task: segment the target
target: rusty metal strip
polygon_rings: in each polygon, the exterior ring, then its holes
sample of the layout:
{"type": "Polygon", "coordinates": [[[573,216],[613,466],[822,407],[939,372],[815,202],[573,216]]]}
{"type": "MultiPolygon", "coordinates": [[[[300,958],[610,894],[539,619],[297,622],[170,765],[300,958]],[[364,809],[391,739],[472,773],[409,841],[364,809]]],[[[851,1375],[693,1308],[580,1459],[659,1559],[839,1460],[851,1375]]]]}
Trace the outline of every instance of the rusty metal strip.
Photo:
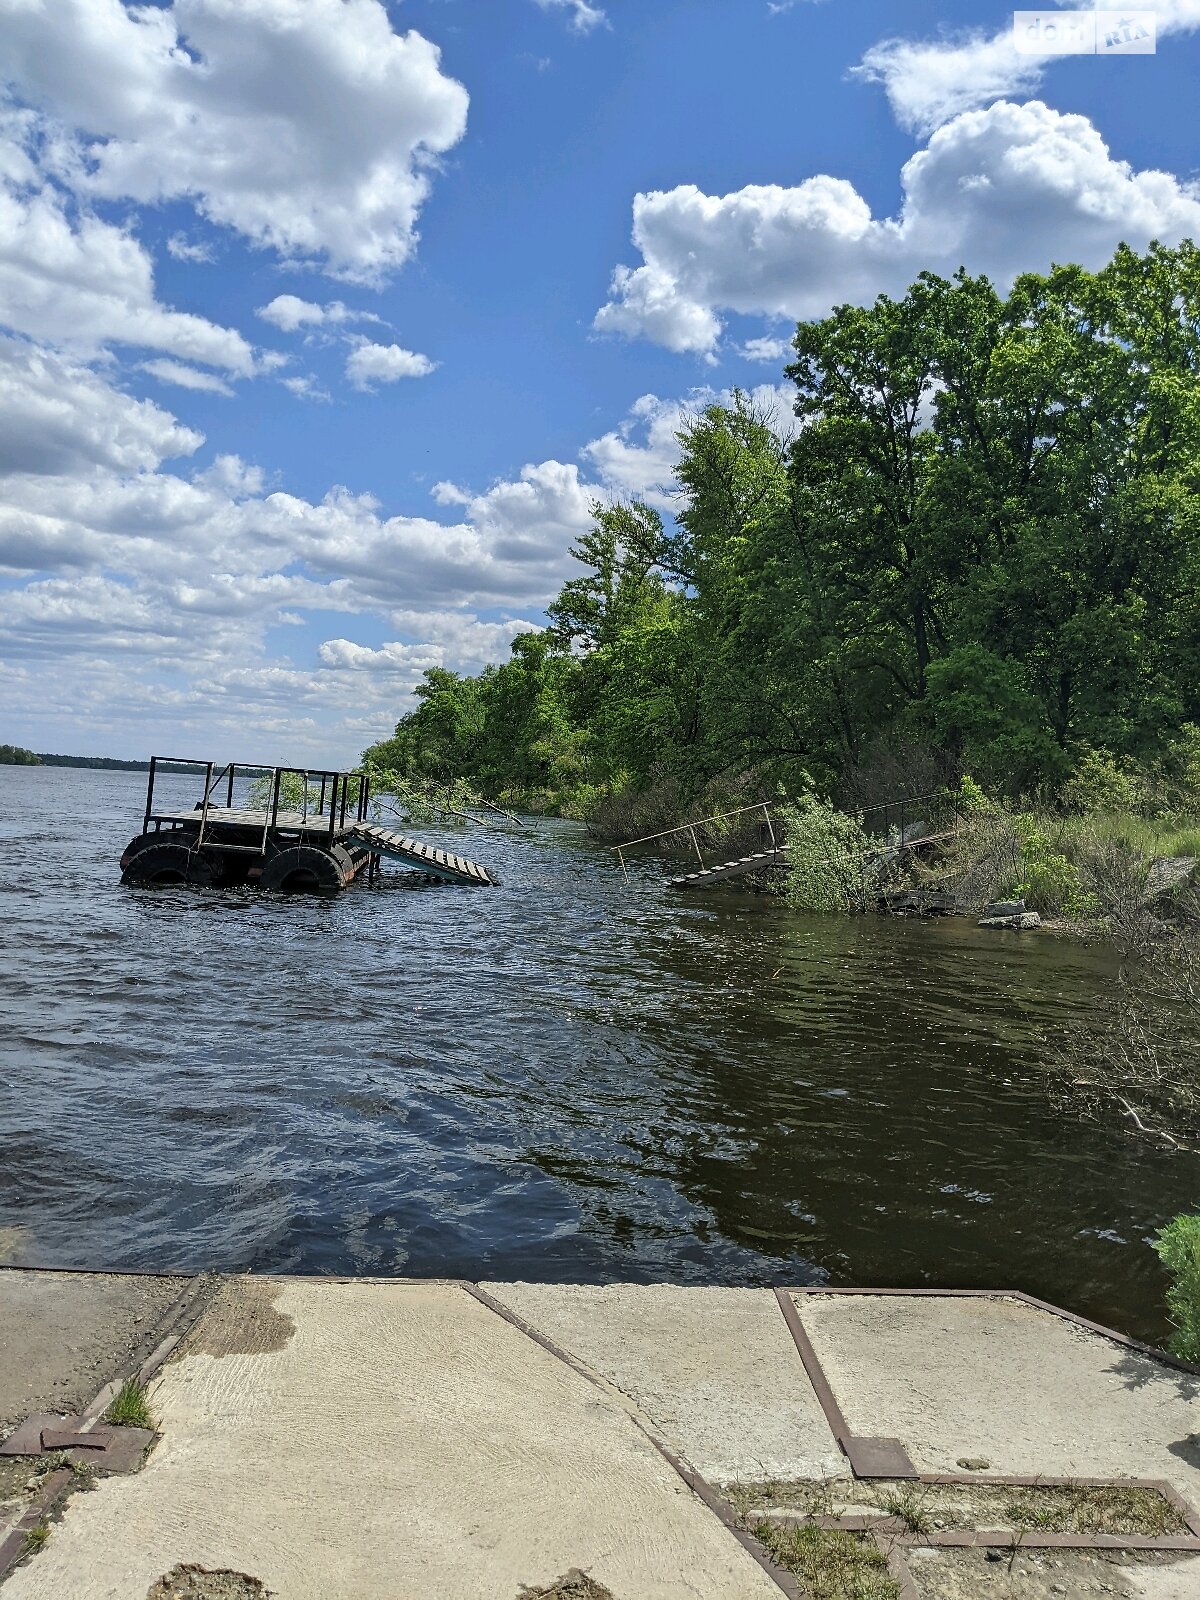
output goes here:
{"type": "Polygon", "coordinates": [[[28,1536],[43,1523],[72,1480],[73,1473],[67,1468],[60,1468],[48,1475],[43,1486],[27,1510],[7,1534],[0,1541],[0,1583],[26,1552],[28,1536]]]}
{"type": "Polygon", "coordinates": [[[46,1428],[41,1430],[40,1441],[42,1450],[48,1452],[66,1451],[73,1449],[106,1450],[112,1442],[113,1432],[111,1428],[96,1427],[85,1431],[65,1428],[55,1429],[46,1428]]]}
{"type": "Polygon", "coordinates": [[[778,1288],[773,1291],[789,1329],[801,1360],[832,1433],[840,1448],[846,1453],[846,1442],[850,1435],[849,1427],[800,1318],[792,1296],[794,1291],[778,1288]]]}
{"type": "MultiPolygon", "coordinates": [[[[687,1486],[721,1522],[790,1600],[804,1600],[804,1592],[792,1576],[773,1562],[765,1548],[750,1532],[739,1525],[730,1506],[700,1474],[684,1463],[656,1433],[633,1411],[631,1401],[626,1408],[631,1421],[687,1486]]],[[[461,1288],[479,1302],[612,1399],[616,1390],[584,1363],[549,1339],[477,1284],[466,1280],[459,1280],[461,1288]]]]}
{"type": "Polygon", "coordinates": [[[856,1435],[850,1428],[805,1329],[789,1290],[775,1288],[774,1293],[812,1386],[835,1438],[856,1478],[916,1479],[920,1473],[899,1440],[879,1438],[856,1435]]]}
{"type": "Polygon", "coordinates": [[[895,1541],[893,1536],[881,1530],[874,1530],[871,1538],[887,1563],[888,1571],[900,1588],[899,1600],[921,1600],[912,1572],[901,1548],[895,1541]]]}

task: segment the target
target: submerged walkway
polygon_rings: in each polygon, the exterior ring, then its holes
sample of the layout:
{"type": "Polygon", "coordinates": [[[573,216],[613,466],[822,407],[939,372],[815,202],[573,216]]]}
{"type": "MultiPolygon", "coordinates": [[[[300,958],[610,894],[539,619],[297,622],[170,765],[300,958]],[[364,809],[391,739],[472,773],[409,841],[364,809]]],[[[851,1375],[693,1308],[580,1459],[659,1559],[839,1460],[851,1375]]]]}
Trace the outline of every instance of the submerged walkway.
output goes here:
{"type": "Polygon", "coordinates": [[[533,1600],[762,1600],[808,1592],[752,1531],[763,1515],[780,1520],[780,1484],[824,1485],[827,1512],[886,1554],[897,1595],[919,1597],[1108,1593],[1166,1600],[1200,1596],[1200,1374],[1021,1297],[231,1277],[187,1281],[3,1271],[0,1275],[0,1436],[33,1412],[35,1429],[88,1430],[102,1413],[106,1380],[141,1367],[158,1433],[140,1470],[102,1475],[92,1493],[68,1493],[53,1511],[27,1456],[0,1459],[0,1551],[12,1554],[48,1515],[48,1538],[3,1580],[2,1600],[164,1600],[171,1595],[292,1600],[533,1600]],[[1150,1480],[1163,1486],[1171,1529],[1086,1548],[1086,1536],[996,1534],[1003,1561],[971,1535],[903,1525],[870,1498],[876,1477],[937,1494],[1020,1478],[1150,1480]]]}

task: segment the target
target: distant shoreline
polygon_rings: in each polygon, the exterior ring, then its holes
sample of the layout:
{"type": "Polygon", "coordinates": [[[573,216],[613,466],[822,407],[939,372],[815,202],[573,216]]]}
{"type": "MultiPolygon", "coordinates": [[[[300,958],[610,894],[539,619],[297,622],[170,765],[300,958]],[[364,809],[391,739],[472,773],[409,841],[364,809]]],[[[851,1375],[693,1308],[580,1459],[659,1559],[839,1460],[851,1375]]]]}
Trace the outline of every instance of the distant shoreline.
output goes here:
{"type": "MultiPolygon", "coordinates": [[[[76,756],[39,752],[22,752],[22,756],[32,754],[35,760],[21,759],[17,760],[7,759],[0,746],[0,765],[29,766],[122,771],[149,773],[150,761],[102,757],[76,756]]],[[[173,766],[172,771],[176,773],[204,773],[204,765],[191,766],[173,766]]]]}
{"type": "Polygon", "coordinates": [[[40,765],[47,766],[149,772],[149,760],[140,761],[117,758],[73,756],[36,752],[40,765]]]}

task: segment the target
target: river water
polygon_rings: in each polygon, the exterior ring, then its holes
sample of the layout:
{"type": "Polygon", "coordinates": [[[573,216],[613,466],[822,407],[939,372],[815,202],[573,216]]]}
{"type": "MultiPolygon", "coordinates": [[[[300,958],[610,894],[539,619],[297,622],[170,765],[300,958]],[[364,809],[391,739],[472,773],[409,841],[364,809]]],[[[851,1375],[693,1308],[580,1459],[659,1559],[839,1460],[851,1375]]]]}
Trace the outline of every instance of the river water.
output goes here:
{"type": "MultiPolygon", "coordinates": [[[[572,824],[539,821],[525,829],[415,830],[487,863],[504,879],[501,889],[411,888],[395,869],[330,901],[191,889],[131,890],[119,884],[118,855],[141,824],[141,774],[0,767],[0,1257],[35,1265],[604,1280],[1021,1288],[1146,1338],[1163,1338],[1162,1278],[1147,1239],[1174,1212],[1200,1204],[1200,1164],[1062,1117],[1050,1108],[1035,1070],[1038,1028],[1085,1012],[1115,974],[1111,954],[1058,939],[981,931],[970,922],[807,917],[734,889],[684,897],[666,888],[658,862],[640,862],[626,883],[613,857],[572,824]]],[[[196,779],[174,779],[180,806],[195,800],[196,779]]]]}

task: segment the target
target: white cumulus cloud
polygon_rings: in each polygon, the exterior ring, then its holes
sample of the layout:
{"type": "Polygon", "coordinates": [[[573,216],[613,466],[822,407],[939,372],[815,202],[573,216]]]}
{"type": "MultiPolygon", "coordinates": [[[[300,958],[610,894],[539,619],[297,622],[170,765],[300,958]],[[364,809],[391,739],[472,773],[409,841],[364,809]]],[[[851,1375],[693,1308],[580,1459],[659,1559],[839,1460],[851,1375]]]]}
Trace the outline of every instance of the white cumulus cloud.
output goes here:
{"type": "MultiPolygon", "coordinates": [[[[254,370],[254,351],[241,334],[200,316],[167,308],[156,297],[151,259],[132,233],[85,210],[72,209],[58,189],[38,185],[33,165],[23,181],[6,183],[0,178],[0,322],[37,339],[92,352],[112,343],[159,350],[189,362],[199,362],[244,377],[254,370]]],[[[9,156],[22,153],[15,145],[8,146],[9,156]]]]}
{"type": "Polygon", "coordinates": [[[407,350],[395,344],[383,345],[362,341],[352,349],[346,360],[346,377],[359,390],[369,390],[381,383],[391,383],[406,378],[418,378],[430,374],[437,366],[427,356],[407,350]]]}
{"type": "Polygon", "coordinates": [[[151,402],[134,400],[82,365],[11,338],[0,337],[0,479],[13,474],[86,476],[98,467],[119,474],[155,469],[167,458],[192,455],[203,442],[203,435],[179,423],[171,414],[151,402]]]}
{"type": "Polygon", "coordinates": [[[1084,116],[1060,114],[1038,101],[1017,105],[1001,101],[985,110],[962,113],[938,129],[901,171],[903,202],[898,216],[878,218],[850,182],[822,175],[792,187],[754,185],[723,196],[709,196],[693,185],[635,197],[633,238],[643,257],[642,266],[617,268],[609,301],[595,317],[599,330],[643,336],[676,351],[712,355],[722,332],[722,311],[795,319],[825,315],[836,302],[867,302],[880,292],[900,293],[922,269],[950,273],[962,265],[1006,283],[1022,270],[1045,269],[1055,260],[1099,266],[1122,240],[1142,249],[1154,238],[1171,243],[1200,231],[1200,192],[1164,171],[1139,171],[1113,157],[1099,132],[1084,116]]]}
{"type": "Polygon", "coordinates": [[[28,107],[36,107],[58,179],[81,196],[144,203],[185,198],[205,217],[290,260],[310,260],[347,279],[376,282],[409,257],[437,158],[456,144],[465,131],[468,97],[462,85],[442,73],[438,48],[414,30],[394,33],[383,0],[177,0],[165,6],[131,5],[119,0],[0,0],[0,47],[5,77],[28,107]]]}
{"type": "MultiPolygon", "coordinates": [[[[1062,58],[1055,52],[1029,54],[1017,49],[1011,20],[997,32],[974,29],[924,41],[892,36],[869,49],[855,72],[865,80],[882,83],[897,120],[904,126],[927,134],[959,112],[1035,89],[1052,61],[1062,58]]],[[[1160,0],[1155,10],[1159,37],[1200,28],[1200,0],[1160,0]]],[[[1111,11],[1111,6],[1095,3],[1091,6],[1071,0],[1066,9],[1111,11]]]]}

